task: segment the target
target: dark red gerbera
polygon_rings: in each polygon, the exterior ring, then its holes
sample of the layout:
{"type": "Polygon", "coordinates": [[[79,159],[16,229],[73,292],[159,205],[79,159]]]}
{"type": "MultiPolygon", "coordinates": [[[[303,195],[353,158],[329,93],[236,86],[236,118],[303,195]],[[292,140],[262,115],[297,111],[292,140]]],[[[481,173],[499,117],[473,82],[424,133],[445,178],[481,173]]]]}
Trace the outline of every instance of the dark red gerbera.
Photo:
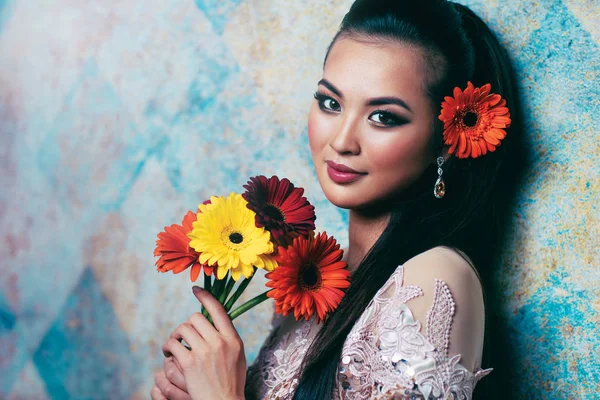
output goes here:
{"type": "Polygon", "coordinates": [[[315,228],[316,217],[314,208],[303,195],[304,189],[295,187],[287,178],[279,179],[276,175],[269,178],[258,176],[250,179],[244,187],[246,191],[242,196],[248,203],[248,208],[256,213],[255,223],[259,227],[263,227],[269,231],[275,241],[281,244],[287,239],[299,236],[307,237],[315,228]]]}
{"type": "Polygon", "coordinates": [[[314,238],[297,237],[288,248],[280,247],[275,258],[279,265],[274,271],[268,273],[264,276],[269,280],[265,285],[274,289],[267,292],[267,296],[275,299],[276,312],[285,316],[292,311],[297,321],[304,317],[307,321],[316,313],[318,323],[322,322],[328,314],[336,309],[350,284],[350,273],[347,268],[346,262],[342,260],[343,252],[333,237],[327,237],[327,233],[320,233],[314,238]]]}

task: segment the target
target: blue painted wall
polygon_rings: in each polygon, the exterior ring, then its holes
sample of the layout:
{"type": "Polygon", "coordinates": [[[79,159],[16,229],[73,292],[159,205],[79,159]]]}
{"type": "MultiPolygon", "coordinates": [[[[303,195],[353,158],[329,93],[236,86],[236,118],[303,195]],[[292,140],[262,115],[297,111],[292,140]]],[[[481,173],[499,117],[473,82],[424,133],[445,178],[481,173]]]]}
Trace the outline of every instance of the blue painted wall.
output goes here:
{"type": "MultiPolygon", "coordinates": [[[[0,164],[2,189],[0,193],[0,398],[22,399],[65,398],[147,398],[155,369],[161,365],[160,345],[176,325],[197,309],[187,276],[158,275],[153,268],[156,233],[210,195],[239,191],[248,176],[259,173],[284,175],[304,188],[317,209],[319,230],[327,230],[345,243],[347,215],[331,206],[322,195],[311,168],[306,136],[306,116],[325,50],[350,2],[273,0],[76,2],[67,0],[28,2],[0,1],[0,164]]],[[[596,357],[600,352],[600,254],[598,250],[600,182],[598,126],[600,111],[600,5],[597,0],[520,0],[508,3],[497,1],[467,2],[491,24],[514,56],[526,104],[528,135],[533,162],[514,217],[515,225],[497,276],[507,300],[497,306],[507,323],[506,335],[514,347],[513,374],[520,377],[512,398],[593,398],[600,390],[600,373],[596,357]]],[[[265,303],[251,317],[241,316],[238,324],[252,361],[266,333],[271,306],[265,303]]]]}

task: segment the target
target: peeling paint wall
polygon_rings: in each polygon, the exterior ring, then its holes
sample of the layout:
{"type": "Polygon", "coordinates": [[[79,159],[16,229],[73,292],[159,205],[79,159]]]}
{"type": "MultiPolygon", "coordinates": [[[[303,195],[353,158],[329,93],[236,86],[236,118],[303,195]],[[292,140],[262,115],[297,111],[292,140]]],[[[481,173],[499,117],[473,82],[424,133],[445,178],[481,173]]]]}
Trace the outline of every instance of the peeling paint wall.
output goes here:
{"type": "MultiPolygon", "coordinates": [[[[173,328],[197,309],[187,275],[157,275],[152,254],[157,233],[210,195],[239,191],[248,176],[258,173],[284,175],[303,187],[317,208],[318,226],[347,243],[347,215],[325,201],[312,170],[306,136],[306,117],[327,44],[351,2],[261,0],[131,1],[58,1],[23,2],[0,0],[0,166],[3,189],[0,193],[0,262],[0,397],[14,399],[71,398],[147,398],[154,372],[161,364],[160,346],[173,328]]],[[[600,139],[597,133],[600,111],[600,3],[596,0],[521,0],[509,2],[467,2],[490,23],[515,58],[526,107],[529,141],[534,164],[520,198],[513,232],[498,275],[507,299],[500,307],[510,328],[505,333],[514,347],[513,373],[521,378],[509,398],[594,398],[600,391],[600,316],[600,219],[597,214],[600,189],[600,139]]],[[[250,316],[241,316],[238,325],[246,343],[249,362],[254,358],[266,334],[271,307],[266,302],[250,316]]]]}

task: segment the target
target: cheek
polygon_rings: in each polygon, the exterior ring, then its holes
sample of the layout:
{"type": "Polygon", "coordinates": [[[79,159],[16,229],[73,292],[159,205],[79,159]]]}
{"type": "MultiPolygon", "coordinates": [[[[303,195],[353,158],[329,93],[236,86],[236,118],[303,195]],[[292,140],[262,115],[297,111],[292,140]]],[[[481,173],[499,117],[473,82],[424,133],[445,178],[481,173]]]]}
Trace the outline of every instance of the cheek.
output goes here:
{"type": "Polygon", "coordinates": [[[309,113],[308,120],[308,136],[310,148],[313,155],[313,157],[322,151],[323,147],[328,143],[326,122],[320,114],[317,106],[313,105],[309,113]]]}
{"type": "Polygon", "coordinates": [[[429,143],[429,132],[422,132],[418,133],[401,135],[392,135],[388,138],[379,138],[379,140],[372,140],[369,147],[369,160],[372,167],[380,177],[395,183],[405,182],[407,184],[417,179],[430,163],[432,158],[432,154],[429,143]]]}

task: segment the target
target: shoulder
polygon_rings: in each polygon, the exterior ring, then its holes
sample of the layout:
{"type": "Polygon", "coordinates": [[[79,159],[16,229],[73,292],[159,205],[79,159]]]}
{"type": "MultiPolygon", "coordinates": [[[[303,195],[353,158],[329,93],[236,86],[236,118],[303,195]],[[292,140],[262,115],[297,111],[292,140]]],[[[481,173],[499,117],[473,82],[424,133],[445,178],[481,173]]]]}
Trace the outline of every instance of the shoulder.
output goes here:
{"type": "Polygon", "coordinates": [[[403,266],[404,270],[404,283],[409,284],[416,285],[422,288],[425,292],[429,292],[428,288],[433,288],[436,280],[441,280],[449,286],[452,291],[455,302],[460,302],[466,296],[468,300],[481,300],[475,302],[483,307],[483,299],[481,283],[474,269],[470,263],[456,251],[446,247],[436,247],[420,254],[407,261],[403,266]]]}
{"type": "Polygon", "coordinates": [[[441,302],[446,301],[451,303],[453,315],[449,315],[450,322],[449,331],[449,356],[461,355],[461,364],[472,371],[480,366],[483,347],[485,316],[483,294],[481,284],[477,274],[469,262],[454,250],[444,247],[437,247],[418,255],[409,260],[402,266],[404,274],[403,286],[416,286],[421,288],[423,295],[415,298],[407,303],[415,319],[420,321],[424,335],[427,329],[435,306],[441,302]]]}

